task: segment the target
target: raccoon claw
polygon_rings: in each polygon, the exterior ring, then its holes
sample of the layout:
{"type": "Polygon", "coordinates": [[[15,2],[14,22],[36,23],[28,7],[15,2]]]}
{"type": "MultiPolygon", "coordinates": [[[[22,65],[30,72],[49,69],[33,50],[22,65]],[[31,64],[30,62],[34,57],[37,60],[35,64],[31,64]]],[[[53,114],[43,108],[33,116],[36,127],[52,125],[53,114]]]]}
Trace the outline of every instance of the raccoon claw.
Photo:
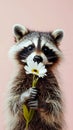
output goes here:
{"type": "Polygon", "coordinates": [[[27,103],[28,107],[30,107],[32,109],[37,109],[38,107],[38,102],[37,98],[38,100],[38,95],[39,93],[37,88],[32,88],[31,95],[30,94],[30,99],[28,99],[27,103]]]}
{"type": "Polygon", "coordinates": [[[25,103],[27,101],[31,99],[32,100],[36,100],[38,96],[38,89],[34,87],[35,88],[30,88],[21,95],[20,100],[21,103],[25,103]]]}
{"type": "Polygon", "coordinates": [[[39,92],[37,88],[32,88],[30,99],[32,100],[33,99],[37,99],[39,94],[39,92]]]}
{"type": "Polygon", "coordinates": [[[30,88],[22,94],[20,98],[20,102],[23,102],[21,103],[25,102],[30,99],[31,91],[32,93],[32,88],[30,88]]]}
{"type": "Polygon", "coordinates": [[[30,107],[32,109],[37,109],[38,107],[38,100],[31,101],[31,99],[28,103],[28,107],[30,107]]]}

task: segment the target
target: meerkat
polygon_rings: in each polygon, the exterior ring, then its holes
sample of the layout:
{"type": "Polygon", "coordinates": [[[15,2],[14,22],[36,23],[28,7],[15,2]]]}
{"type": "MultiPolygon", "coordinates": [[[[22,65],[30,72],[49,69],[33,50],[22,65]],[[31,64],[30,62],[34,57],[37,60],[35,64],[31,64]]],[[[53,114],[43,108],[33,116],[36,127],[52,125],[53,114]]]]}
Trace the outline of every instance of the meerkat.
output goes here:
{"type": "Polygon", "coordinates": [[[9,86],[8,93],[7,104],[8,108],[7,108],[9,117],[8,115],[7,117],[8,119],[8,126],[7,130],[25,130],[26,121],[23,115],[22,105],[25,104],[31,109],[35,109],[35,113],[30,123],[29,122],[28,130],[62,130],[63,124],[63,106],[62,95],[58,82],[54,73],[53,74],[54,66],[56,67],[59,63],[61,59],[62,55],[62,53],[59,47],[61,41],[63,37],[63,30],[61,29],[57,29],[54,31],[44,32],[36,31],[32,31],[28,29],[22,25],[18,24],[15,24],[13,27],[13,31],[15,42],[14,44],[9,51],[9,54],[10,56],[15,62],[17,70],[18,70],[15,75],[12,79],[9,86]],[[27,75],[24,69],[24,66],[27,64],[28,60],[32,60],[35,62],[44,64],[46,69],[47,69],[47,76],[46,76],[43,78],[39,78],[37,85],[35,88],[32,88],[32,74],[29,74],[27,75]]]}

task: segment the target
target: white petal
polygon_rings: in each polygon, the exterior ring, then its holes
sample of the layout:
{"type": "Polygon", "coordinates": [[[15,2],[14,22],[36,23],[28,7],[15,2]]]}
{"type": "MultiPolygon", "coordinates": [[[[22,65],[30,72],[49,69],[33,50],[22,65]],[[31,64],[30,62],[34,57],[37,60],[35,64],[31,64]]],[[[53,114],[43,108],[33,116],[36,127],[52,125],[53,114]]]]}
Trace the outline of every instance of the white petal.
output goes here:
{"type": "Polygon", "coordinates": [[[33,72],[30,71],[32,70],[27,66],[24,67],[26,71],[26,74],[28,71],[28,74],[33,72]]]}
{"type": "Polygon", "coordinates": [[[27,74],[31,73],[32,74],[38,75],[40,77],[44,77],[46,72],[47,72],[47,71],[44,65],[42,64],[44,63],[39,63],[38,65],[38,63],[33,61],[33,60],[29,61],[28,60],[27,65],[23,68],[25,69],[27,74]],[[33,71],[35,68],[38,72],[39,73],[34,72],[34,70],[32,73],[32,69],[33,71]]]}
{"type": "Polygon", "coordinates": [[[25,68],[27,71],[28,67],[29,66],[24,66],[24,70],[25,68]]]}
{"type": "Polygon", "coordinates": [[[31,68],[33,67],[33,60],[29,61],[27,61],[27,65],[31,68]]]}
{"type": "Polygon", "coordinates": [[[44,74],[48,71],[44,70],[39,72],[40,74],[44,74]]]}
{"type": "Polygon", "coordinates": [[[26,74],[31,74],[31,70],[30,72],[26,71],[26,74]]]}
{"type": "Polygon", "coordinates": [[[40,77],[44,77],[44,75],[40,75],[42,74],[38,75],[40,77]]]}
{"type": "Polygon", "coordinates": [[[45,76],[45,75],[47,71],[45,69],[44,71],[40,71],[39,75],[41,75],[45,76]]]}
{"type": "Polygon", "coordinates": [[[34,68],[38,69],[38,63],[36,62],[34,62],[34,68]]]}
{"type": "Polygon", "coordinates": [[[48,71],[44,68],[42,69],[41,67],[40,72],[46,72],[48,71]]]}
{"type": "Polygon", "coordinates": [[[43,71],[45,68],[46,67],[42,67],[41,69],[40,67],[40,71],[43,71]]]}
{"type": "Polygon", "coordinates": [[[43,64],[41,63],[38,64],[38,69],[41,69],[43,66],[43,64]]]}
{"type": "Polygon", "coordinates": [[[30,68],[27,66],[24,67],[26,71],[30,71],[30,68]]]}

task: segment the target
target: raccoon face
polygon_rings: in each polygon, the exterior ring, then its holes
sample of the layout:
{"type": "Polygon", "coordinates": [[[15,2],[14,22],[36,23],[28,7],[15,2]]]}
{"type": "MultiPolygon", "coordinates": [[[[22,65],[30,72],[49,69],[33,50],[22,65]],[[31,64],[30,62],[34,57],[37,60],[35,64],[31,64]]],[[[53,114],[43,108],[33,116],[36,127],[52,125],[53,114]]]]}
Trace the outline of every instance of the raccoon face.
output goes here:
{"type": "Polygon", "coordinates": [[[12,57],[17,60],[20,64],[24,64],[28,62],[28,60],[30,60],[39,63],[41,62],[45,64],[43,65],[53,65],[59,61],[61,57],[61,52],[59,48],[59,44],[63,37],[63,31],[60,29],[58,29],[52,32],[40,32],[30,31],[23,26],[21,25],[16,24],[18,25],[14,25],[13,30],[16,44],[10,49],[10,53],[11,57],[12,57]]]}

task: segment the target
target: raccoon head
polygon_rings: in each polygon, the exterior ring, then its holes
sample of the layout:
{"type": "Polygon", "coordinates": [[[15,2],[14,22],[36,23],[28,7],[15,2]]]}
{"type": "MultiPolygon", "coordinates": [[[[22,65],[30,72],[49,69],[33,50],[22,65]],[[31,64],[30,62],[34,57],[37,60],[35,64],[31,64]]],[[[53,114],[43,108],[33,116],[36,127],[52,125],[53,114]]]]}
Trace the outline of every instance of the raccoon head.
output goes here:
{"type": "Polygon", "coordinates": [[[53,65],[59,61],[61,57],[61,52],[59,48],[59,44],[61,41],[63,37],[63,30],[59,29],[57,29],[54,31],[49,32],[45,32],[31,31],[26,28],[23,26],[19,24],[17,24],[13,26],[13,30],[15,41],[16,42],[10,50],[10,54],[12,58],[18,61],[21,65],[26,64],[27,64],[27,61],[30,60],[38,63],[42,62],[45,65],[53,65]]]}

